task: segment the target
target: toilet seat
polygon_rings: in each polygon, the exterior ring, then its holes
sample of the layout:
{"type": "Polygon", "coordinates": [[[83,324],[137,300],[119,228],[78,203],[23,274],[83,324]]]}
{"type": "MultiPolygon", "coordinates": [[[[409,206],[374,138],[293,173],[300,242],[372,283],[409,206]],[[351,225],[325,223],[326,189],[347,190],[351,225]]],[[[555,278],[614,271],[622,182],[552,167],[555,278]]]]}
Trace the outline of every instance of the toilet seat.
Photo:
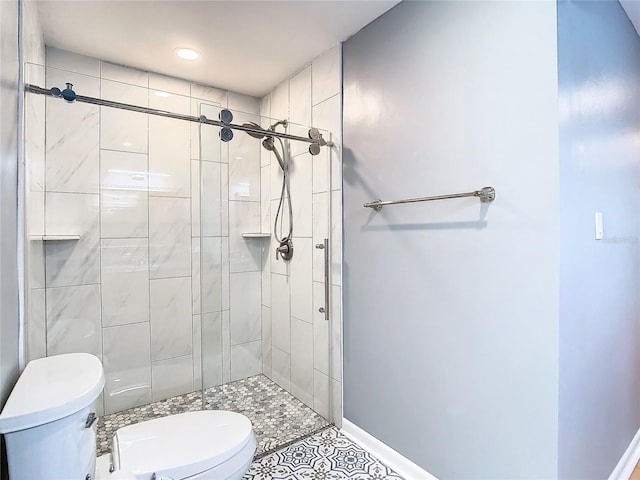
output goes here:
{"type": "Polygon", "coordinates": [[[234,412],[212,410],[190,412],[162,417],[121,428],[116,433],[113,440],[113,465],[116,470],[125,470],[131,472],[138,480],[148,480],[155,473],[157,478],[181,479],[200,478],[214,478],[206,475],[210,470],[216,473],[215,478],[234,478],[235,472],[251,461],[255,450],[255,439],[252,432],[251,423],[245,416],[234,412]]]}

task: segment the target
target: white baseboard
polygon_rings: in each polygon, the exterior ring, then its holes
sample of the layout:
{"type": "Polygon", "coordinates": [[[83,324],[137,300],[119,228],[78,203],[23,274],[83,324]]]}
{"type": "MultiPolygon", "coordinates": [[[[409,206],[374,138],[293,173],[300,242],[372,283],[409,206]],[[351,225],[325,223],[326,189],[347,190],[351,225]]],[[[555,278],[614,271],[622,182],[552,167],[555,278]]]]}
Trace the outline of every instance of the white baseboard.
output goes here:
{"type": "Polygon", "coordinates": [[[640,460],[640,430],[638,430],[620,460],[611,474],[608,480],[629,480],[630,477],[637,464],[640,460]]]}
{"type": "Polygon", "coordinates": [[[383,463],[392,469],[406,480],[438,480],[437,478],[379,440],[343,417],[341,431],[348,437],[357,443],[383,463]]]}

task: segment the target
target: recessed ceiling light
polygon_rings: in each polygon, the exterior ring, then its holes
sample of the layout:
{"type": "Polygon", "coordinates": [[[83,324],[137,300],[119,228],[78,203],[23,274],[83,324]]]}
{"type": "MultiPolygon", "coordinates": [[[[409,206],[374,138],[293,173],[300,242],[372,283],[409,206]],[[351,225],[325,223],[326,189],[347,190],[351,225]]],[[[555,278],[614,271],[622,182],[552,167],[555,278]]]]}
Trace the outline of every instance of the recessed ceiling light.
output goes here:
{"type": "Polygon", "coordinates": [[[196,60],[199,56],[199,54],[195,51],[191,49],[185,48],[181,48],[176,50],[176,54],[181,58],[185,60],[196,60]]]}

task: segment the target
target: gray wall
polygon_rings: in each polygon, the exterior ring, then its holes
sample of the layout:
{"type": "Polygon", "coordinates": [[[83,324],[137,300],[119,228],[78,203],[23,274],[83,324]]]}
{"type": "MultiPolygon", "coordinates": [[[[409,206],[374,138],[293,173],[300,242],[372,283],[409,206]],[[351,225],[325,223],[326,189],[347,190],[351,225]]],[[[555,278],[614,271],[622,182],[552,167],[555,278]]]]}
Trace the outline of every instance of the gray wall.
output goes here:
{"type": "Polygon", "coordinates": [[[18,129],[18,76],[19,66],[18,43],[18,17],[19,3],[14,0],[2,0],[0,4],[0,31],[2,32],[0,58],[0,133],[0,406],[4,403],[18,375],[18,328],[19,322],[18,301],[17,256],[16,250],[17,240],[18,129]]]}
{"type": "Polygon", "coordinates": [[[638,213],[640,202],[640,39],[618,2],[562,2],[558,4],[559,91],[560,99],[561,251],[560,278],[560,374],[559,477],[565,479],[600,479],[608,477],[640,426],[640,244],[640,219],[638,213]],[[604,240],[596,241],[594,237],[594,211],[603,212],[604,240]]]}
{"type": "Polygon", "coordinates": [[[554,478],[557,472],[558,240],[559,232],[556,7],[552,2],[403,2],[348,40],[344,46],[344,299],[345,417],[441,479],[554,478]],[[389,207],[377,214],[361,205],[376,198],[390,199],[468,191],[487,185],[495,186],[498,197],[492,205],[481,206],[475,198],[389,207]]]}

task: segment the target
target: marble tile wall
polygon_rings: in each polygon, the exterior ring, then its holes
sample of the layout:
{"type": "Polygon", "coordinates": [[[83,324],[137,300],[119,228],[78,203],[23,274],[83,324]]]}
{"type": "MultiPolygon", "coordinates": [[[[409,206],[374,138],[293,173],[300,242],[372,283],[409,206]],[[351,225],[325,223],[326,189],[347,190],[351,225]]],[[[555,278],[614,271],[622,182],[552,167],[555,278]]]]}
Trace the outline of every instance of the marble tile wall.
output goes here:
{"type": "MultiPolygon", "coordinates": [[[[303,143],[291,142],[288,149],[291,159],[291,194],[293,202],[294,232],[294,256],[291,262],[283,262],[274,255],[276,243],[273,237],[263,253],[262,286],[262,372],[321,414],[339,424],[342,416],[341,296],[342,208],[341,137],[341,46],[336,46],[314,60],[299,72],[284,81],[261,100],[260,111],[263,116],[281,119],[326,130],[336,147],[322,149],[320,155],[312,157],[303,143]],[[324,251],[313,247],[325,239],[330,238],[331,319],[327,322],[318,309],[324,305],[324,251]]],[[[282,174],[275,157],[264,149],[261,153],[261,222],[263,231],[272,231],[281,188],[282,174]]],[[[307,136],[306,128],[290,125],[290,133],[307,136]]]]}
{"type": "MultiPolygon", "coordinates": [[[[107,376],[103,404],[106,414],[228,381],[262,373],[261,289],[263,257],[261,240],[245,240],[241,233],[261,231],[260,142],[239,133],[231,144],[221,144],[216,128],[138,113],[29,95],[28,104],[33,106],[26,124],[27,147],[32,160],[31,189],[34,207],[29,211],[31,235],[80,235],[80,240],[31,241],[30,261],[42,269],[32,268],[30,321],[27,335],[28,359],[80,350],[92,353],[102,359],[107,376]]],[[[222,106],[236,111],[236,122],[259,121],[260,103],[258,99],[147,72],[56,49],[46,49],[46,67],[33,67],[32,82],[49,87],[73,83],[77,93],[169,111],[216,118],[222,106]]]]}

